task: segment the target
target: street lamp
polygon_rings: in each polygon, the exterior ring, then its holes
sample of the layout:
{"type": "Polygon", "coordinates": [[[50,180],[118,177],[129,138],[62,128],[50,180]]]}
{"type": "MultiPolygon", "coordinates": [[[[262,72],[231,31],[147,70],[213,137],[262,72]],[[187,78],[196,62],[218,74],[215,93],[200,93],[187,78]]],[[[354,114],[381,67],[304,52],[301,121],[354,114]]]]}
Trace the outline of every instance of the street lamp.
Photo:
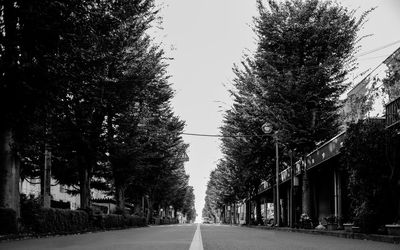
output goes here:
{"type": "Polygon", "coordinates": [[[269,135],[273,134],[272,135],[275,142],[276,162],[276,206],[275,210],[276,218],[276,226],[279,227],[280,225],[280,207],[279,188],[279,156],[278,139],[277,132],[276,130],[274,134],[271,133],[273,132],[273,128],[271,124],[267,122],[262,125],[262,130],[265,134],[269,135]]]}

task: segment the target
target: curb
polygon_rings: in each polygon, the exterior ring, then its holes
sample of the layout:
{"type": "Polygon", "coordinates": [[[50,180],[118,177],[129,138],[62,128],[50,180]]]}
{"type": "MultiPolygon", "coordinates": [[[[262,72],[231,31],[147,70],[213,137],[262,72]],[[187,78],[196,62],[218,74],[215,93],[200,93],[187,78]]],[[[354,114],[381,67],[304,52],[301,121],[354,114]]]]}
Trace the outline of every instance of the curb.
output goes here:
{"type": "Polygon", "coordinates": [[[333,231],[321,230],[307,229],[285,228],[279,228],[264,226],[255,226],[243,225],[243,226],[251,228],[267,230],[272,230],[290,232],[304,233],[308,234],[321,235],[334,236],[334,237],[354,239],[365,240],[377,241],[382,242],[396,244],[400,244],[400,236],[393,236],[385,235],[371,234],[355,233],[340,231],[333,231]]]}
{"type": "Polygon", "coordinates": [[[25,233],[27,234],[16,234],[0,235],[0,243],[8,241],[13,241],[31,239],[46,238],[53,237],[57,237],[71,235],[75,235],[91,233],[103,232],[110,231],[121,230],[137,228],[145,227],[149,227],[149,224],[144,226],[129,227],[123,228],[118,228],[98,229],[94,229],[82,231],[66,232],[49,233],[43,234],[25,233]]]}

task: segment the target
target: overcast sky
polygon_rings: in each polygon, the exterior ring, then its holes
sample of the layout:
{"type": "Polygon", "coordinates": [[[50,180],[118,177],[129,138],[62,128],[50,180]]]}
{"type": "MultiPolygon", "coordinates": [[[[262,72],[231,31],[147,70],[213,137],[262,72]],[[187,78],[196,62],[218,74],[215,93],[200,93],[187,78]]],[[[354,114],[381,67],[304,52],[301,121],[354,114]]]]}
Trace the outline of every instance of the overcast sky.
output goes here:
{"type": "MultiPolygon", "coordinates": [[[[185,132],[189,133],[210,134],[219,134],[219,128],[222,123],[223,111],[229,108],[232,102],[227,90],[233,78],[232,65],[240,61],[244,53],[254,50],[256,44],[255,35],[251,29],[253,16],[257,15],[256,0],[155,0],[162,6],[161,15],[163,19],[162,30],[156,30],[157,39],[161,40],[166,49],[167,55],[175,59],[170,62],[169,71],[172,85],[176,92],[172,104],[177,115],[186,122],[185,132]]],[[[342,0],[338,2],[353,9],[359,9],[357,13],[375,6],[378,8],[369,16],[369,20],[365,25],[364,34],[374,34],[365,40],[361,43],[362,47],[360,55],[371,52],[359,58],[360,71],[372,68],[381,62],[400,45],[400,0],[342,0]],[[398,43],[383,49],[381,47],[398,41],[398,43]]],[[[210,172],[216,167],[216,162],[222,157],[219,146],[219,138],[186,136],[183,139],[190,144],[188,155],[190,159],[186,164],[186,170],[190,177],[190,185],[194,186],[198,219],[200,219],[203,207],[206,187],[210,172]]]]}

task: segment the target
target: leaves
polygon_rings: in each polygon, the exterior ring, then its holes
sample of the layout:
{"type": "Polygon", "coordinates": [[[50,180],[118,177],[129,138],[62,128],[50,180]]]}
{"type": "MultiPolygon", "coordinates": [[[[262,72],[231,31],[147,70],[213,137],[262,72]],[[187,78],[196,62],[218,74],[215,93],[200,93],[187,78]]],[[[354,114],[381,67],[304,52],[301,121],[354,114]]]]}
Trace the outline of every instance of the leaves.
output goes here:
{"type": "Polygon", "coordinates": [[[294,157],[302,156],[315,148],[317,144],[330,138],[338,132],[340,103],[338,99],[348,85],[345,76],[355,68],[354,56],[357,51],[357,33],[361,28],[368,11],[358,19],[354,16],[354,12],[330,1],[311,0],[307,1],[294,0],[278,1],[271,0],[265,5],[258,0],[259,16],[255,17],[255,25],[254,30],[258,39],[257,48],[254,55],[245,57],[239,66],[234,67],[235,78],[230,92],[233,97],[233,105],[225,114],[221,129],[223,158],[211,176],[207,191],[205,213],[212,213],[224,203],[250,197],[256,194],[262,180],[272,179],[275,172],[275,152],[274,145],[277,139],[279,147],[280,170],[285,169],[290,161],[289,151],[294,152],[294,157]],[[260,128],[266,121],[273,126],[273,134],[265,135],[260,128]],[[216,174],[226,170],[228,174],[216,174]]]}
{"type": "MultiPolygon", "coordinates": [[[[173,91],[168,81],[167,68],[163,51],[147,33],[157,16],[154,0],[138,0],[96,1],[92,0],[34,1],[9,0],[1,4],[1,32],[0,61],[2,73],[0,79],[1,96],[0,115],[4,128],[12,128],[15,134],[16,147],[23,161],[22,176],[37,176],[44,161],[42,157],[45,144],[50,145],[53,157],[52,175],[60,183],[80,187],[81,197],[89,191],[90,185],[116,195],[119,201],[132,200],[141,195],[155,196],[155,203],[166,205],[173,204],[176,209],[181,209],[193,215],[193,191],[188,184],[188,177],[183,167],[188,146],[180,136],[185,125],[173,112],[170,106],[173,91]]],[[[84,197],[81,201],[84,206],[90,197],[84,197]]]]}

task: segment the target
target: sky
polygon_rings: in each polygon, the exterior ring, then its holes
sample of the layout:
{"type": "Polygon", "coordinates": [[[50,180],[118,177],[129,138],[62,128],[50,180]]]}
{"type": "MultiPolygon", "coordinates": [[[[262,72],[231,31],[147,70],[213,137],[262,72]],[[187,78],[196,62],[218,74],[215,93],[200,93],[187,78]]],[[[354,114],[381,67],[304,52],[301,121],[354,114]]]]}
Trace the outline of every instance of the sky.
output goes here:
{"type": "MultiPolygon", "coordinates": [[[[156,0],[157,5],[161,7],[160,15],[162,19],[161,28],[154,31],[157,41],[161,41],[166,51],[167,56],[173,58],[169,63],[168,72],[171,76],[170,81],[176,93],[172,103],[175,113],[186,122],[185,133],[219,134],[219,128],[222,124],[224,111],[230,108],[232,100],[228,92],[234,76],[232,70],[233,65],[239,63],[245,54],[255,50],[256,46],[256,37],[251,27],[253,23],[252,18],[257,15],[256,0],[156,0]]],[[[373,68],[380,63],[397,48],[400,47],[400,0],[338,0],[337,2],[352,9],[357,9],[357,15],[372,7],[377,7],[370,15],[360,35],[373,35],[361,41],[361,49],[359,53],[359,69],[350,78],[355,78],[354,83],[360,80],[359,73],[373,68]]],[[[220,142],[218,138],[183,135],[185,142],[190,144],[188,155],[189,159],[185,166],[187,172],[190,176],[189,184],[193,186],[196,199],[195,205],[199,221],[203,209],[206,187],[210,173],[222,157],[220,150],[220,142]]]]}

